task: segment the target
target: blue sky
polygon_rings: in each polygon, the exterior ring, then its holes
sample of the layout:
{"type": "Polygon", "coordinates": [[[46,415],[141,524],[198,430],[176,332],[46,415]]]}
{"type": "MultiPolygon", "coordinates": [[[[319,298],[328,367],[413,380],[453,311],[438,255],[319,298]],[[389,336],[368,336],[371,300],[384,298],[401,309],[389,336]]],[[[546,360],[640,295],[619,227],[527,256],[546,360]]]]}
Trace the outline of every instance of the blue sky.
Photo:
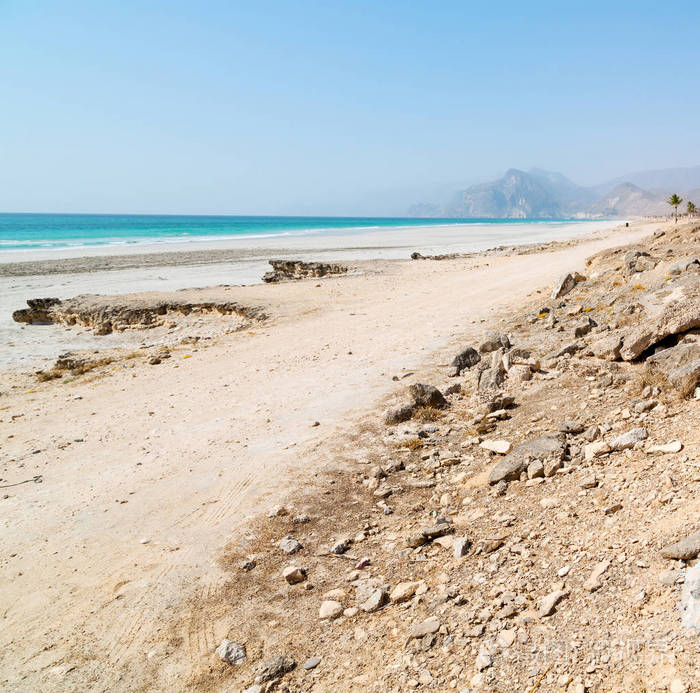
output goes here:
{"type": "Polygon", "coordinates": [[[597,183],[632,170],[700,164],[700,2],[427,2],[394,1],[318,2],[134,0],[65,1],[0,0],[0,211],[45,211],[298,214],[402,214],[410,202],[428,200],[454,187],[500,176],[508,167],[557,169],[580,183],[597,183]]]}

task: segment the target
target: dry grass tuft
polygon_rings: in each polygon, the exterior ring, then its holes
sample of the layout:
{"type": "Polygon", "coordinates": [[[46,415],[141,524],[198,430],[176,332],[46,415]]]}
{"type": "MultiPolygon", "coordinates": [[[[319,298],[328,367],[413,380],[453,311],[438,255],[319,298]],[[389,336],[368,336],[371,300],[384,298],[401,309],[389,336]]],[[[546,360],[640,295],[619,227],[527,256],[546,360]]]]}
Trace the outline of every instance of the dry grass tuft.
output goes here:
{"type": "Polygon", "coordinates": [[[441,415],[441,411],[435,407],[429,406],[422,406],[417,408],[414,412],[413,418],[421,422],[433,422],[437,420],[441,415]]]}
{"type": "Polygon", "coordinates": [[[411,451],[414,451],[423,447],[424,443],[420,437],[414,437],[401,442],[397,444],[397,448],[407,448],[411,451]]]}

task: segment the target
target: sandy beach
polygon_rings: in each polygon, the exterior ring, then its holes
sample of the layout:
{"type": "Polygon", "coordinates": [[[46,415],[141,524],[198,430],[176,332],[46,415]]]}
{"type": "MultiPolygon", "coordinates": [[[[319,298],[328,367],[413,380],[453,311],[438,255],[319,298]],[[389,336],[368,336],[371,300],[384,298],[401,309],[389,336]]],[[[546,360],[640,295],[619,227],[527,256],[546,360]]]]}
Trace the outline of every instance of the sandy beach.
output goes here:
{"type": "MultiPolygon", "coordinates": [[[[2,686],[6,690],[146,690],[156,685],[183,691],[180,683],[203,668],[225,632],[223,625],[192,620],[183,632],[179,618],[185,605],[212,595],[227,577],[217,561],[224,546],[253,514],[278,502],[337,462],[332,452],[397,392],[397,382],[417,371],[428,377],[437,364],[447,364],[456,350],[516,306],[535,306],[564,272],[583,268],[584,258],[607,248],[638,241],[660,226],[655,222],[603,233],[547,252],[485,256],[441,261],[379,260],[361,262],[356,274],[280,284],[243,286],[230,289],[241,304],[264,306],[268,319],[243,331],[221,334],[207,342],[173,345],[170,358],[153,367],[140,358],[112,363],[79,377],[39,383],[16,371],[3,377],[0,419],[2,431],[3,539],[7,550],[0,561],[2,686]]],[[[72,292],[77,278],[100,274],[73,273],[64,288],[72,292]]],[[[12,297],[15,306],[20,292],[43,285],[18,285],[12,297]]],[[[47,328],[25,325],[24,335],[47,328]]]]}
{"type": "Polygon", "coordinates": [[[62,249],[0,252],[0,369],[24,370],[46,366],[62,351],[117,346],[137,346],[143,341],[136,335],[114,335],[97,339],[83,331],[60,329],[24,330],[11,320],[12,311],[24,306],[26,298],[54,296],[63,299],[82,294],[119,294],[149,291],[170,291],[192,287],[259,284],[269,267],[268,260],[275,258],[299,259],[305,261],[341,261],[354,263],[357,272],[364,272],[362,262],[380,260],[406,260],[413,251],[428,255],[447,253],[477,253],[495,247],[513,244],[526,245],[573,240],[592,234],[601,234],[619,225],[618,221],[587,221],[583,222],[546,222],[539,224],[505,223],[494,225],[412,227],[347,234],[336,233],[211,241],[204,240],[146,245],[66,248],[62,249]]]}

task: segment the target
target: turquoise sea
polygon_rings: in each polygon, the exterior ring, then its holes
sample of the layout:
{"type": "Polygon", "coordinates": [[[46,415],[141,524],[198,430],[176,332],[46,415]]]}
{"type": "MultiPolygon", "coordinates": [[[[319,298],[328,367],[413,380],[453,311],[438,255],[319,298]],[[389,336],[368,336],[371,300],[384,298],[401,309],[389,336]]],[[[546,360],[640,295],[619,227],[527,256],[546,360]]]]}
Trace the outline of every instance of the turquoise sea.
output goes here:
{"type": "Polygon", "coordinates": [[[0,214],[0,251],[78,248],[89,247],[148,245],[166,243],[294,236],[331,235],[349,235],[353,233],[416,227],[434,227],[464,225],[466,230],[472,225],[539,224],[576,223],[566,220],[435,219],[371,217],[316,217],[129,215],[57,214],[5,214],[0,214]]]}

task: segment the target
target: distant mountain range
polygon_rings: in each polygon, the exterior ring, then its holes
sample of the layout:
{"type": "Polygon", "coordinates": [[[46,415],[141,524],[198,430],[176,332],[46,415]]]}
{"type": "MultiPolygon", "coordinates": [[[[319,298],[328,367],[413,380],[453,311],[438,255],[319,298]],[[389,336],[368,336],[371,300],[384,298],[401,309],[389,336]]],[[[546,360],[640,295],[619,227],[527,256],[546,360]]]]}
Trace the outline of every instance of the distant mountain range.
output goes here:
{"type": "Polygon", "coordinates": [[[595,186],[586,187],[577,185],[561,174],[534,168],[527,172],[511,168],[498,180],[472,186],[457,192],[447,204],[420,203],[410,207],[408,215],[416,217],[544,219],[561,218],[598,218],[660,216],[669,214],[672,210],[665,201],[671,193],[677,193],[685,200],[691,200],[700,206],[700,166],[694,167],[636,172],[595,186]]]}

